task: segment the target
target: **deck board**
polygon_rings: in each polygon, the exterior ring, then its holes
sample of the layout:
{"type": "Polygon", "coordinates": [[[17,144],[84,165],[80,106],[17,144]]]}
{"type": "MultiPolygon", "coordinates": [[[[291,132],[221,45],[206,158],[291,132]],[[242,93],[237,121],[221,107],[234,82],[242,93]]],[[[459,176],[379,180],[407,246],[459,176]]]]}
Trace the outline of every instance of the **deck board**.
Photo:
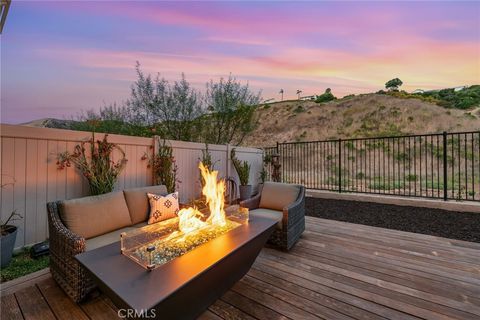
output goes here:
{"type": "Polygon", "coordinates": [[[9,294],[11,295],[2,296],[1,299],[0,318],[3,319],[20,320],[24,319],[15,297],[13,294],[9,294]]]}
{"type": "MultiPolygon", "coordinates": [[[[388,319],[480,319],[480,245],[468,242],[329,220],[307,217],[307,230],[294,248],[288,253],[269,248],[264,248],[249,273],[211,306],[200,318],[216,320],[225,319],[388,319]]],[[[32,278],[29,287],[22,283],[22,287],[12,293],[11,289],[1,297],[1,319],[118,319],[117,309],[109,299],[101,294],[79,305],[72,302],[51,278],[32,278]]]]}

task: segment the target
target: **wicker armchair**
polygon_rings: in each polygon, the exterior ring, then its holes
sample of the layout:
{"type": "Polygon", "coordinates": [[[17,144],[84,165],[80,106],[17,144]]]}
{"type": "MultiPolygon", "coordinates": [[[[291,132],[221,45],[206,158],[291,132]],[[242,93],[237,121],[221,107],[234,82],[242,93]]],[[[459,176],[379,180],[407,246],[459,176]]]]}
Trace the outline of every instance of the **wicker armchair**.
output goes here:
{"type": "Polygon", "coordinates": [[[298,188],[298,195],[294,201],[283,206],[282,201],[286,201],[282,197],[278,197],[277,207],[268,211],[280,210],[279,213],[281,221],[279,221],[280,227],[276,228],[269,240],[269,243],[273,244],[284,250],[290,250],[300,237],[305,229],[305,186],[296,185],[278,184],[269,182],[265,184],[261,193],[247,200],[241,202],[240,205],[250,209],[252,215],[256,215],[256,210],[261,208],[272,209],[265,201],[262,201],[262,195],[266,192],[272,192],[272,187],[279,186],[294,188],[298,188]],[[283,209],[279,209],[278,205],[281,205],[283,209]]]}
{"type": "Polygon", "coordinates": [[[60,201],[55,202],[47,203],[49,230],[50,260],[50,271],[54,279],[61,287],[75,302],[79,302],[85,298],[95,287],[94,283],[88,276],[85,269],[80,265],[74,257],[79,254],[85,251],[86,247],[86,242],[85,238],[78,236],[68,229],[62,222],[59,215],[59,207],[60,201]]]}

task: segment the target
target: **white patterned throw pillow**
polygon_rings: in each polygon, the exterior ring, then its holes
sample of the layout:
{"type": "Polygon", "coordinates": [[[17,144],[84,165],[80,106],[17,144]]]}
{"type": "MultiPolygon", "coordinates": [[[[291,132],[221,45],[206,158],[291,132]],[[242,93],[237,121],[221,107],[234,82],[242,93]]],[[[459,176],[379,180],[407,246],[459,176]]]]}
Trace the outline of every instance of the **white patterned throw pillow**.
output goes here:
{"type": "Polygon", "coordinates": [[[146,193],[149,199],[150,207],[150,214],[148,224],[152,224],[158,222],[168,219],[176,217],[179,211],[178,191],[164,196],[154,194],[150,193],[146,193]]]}

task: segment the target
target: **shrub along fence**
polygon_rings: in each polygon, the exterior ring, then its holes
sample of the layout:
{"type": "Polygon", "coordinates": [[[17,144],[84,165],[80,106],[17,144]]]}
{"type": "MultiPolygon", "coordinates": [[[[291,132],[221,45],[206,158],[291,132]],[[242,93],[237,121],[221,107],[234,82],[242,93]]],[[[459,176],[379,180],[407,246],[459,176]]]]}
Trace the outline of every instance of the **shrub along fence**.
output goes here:
{"type": "Polygon", "coordinates": [[[480,131],[463,132],[383,137],[320,141],[280,143],[275,147],[265,148],[265,155],[278,155],[281,166],[281,180],[284,182],[305,184],[306,188],[342,192],[370,193],[401,196],[476,201],[480,201],[480,131]]]}
{"type": "MultiPolygon", "coordinates": [[[[20,247],[45,240],[48,236],[46,202],[81,197],[89,194],[89,186],[84,177],[72,166],[59,171],[56,163],[58,154],[67,150],[73,152],[74,147],[81,141],[91,137],[91,132],[74,131],[57,129],[41,128],[1,124],[0,128],[1,170],[1,178],[0,205],[2,222],[15,209],[24,219],[14,222],[19,227],[15,248],[20,247]]],[[[108,141],[118,144],[125,152],[128,161],[115,186],[116,190],[152,185],[152,169],[147,167],[148,161],[141,159],[146,153],[152,155],[158,147],[158,139],[108,134],[108,141]]],[[[172,147],[178,170],[179,183],[178,188],[181,200],[186,202],[199,196],[200,190],[198,163],[205,148],[205,144],[177,141],[167,141],[172,147]]],[[[239,182],[230,160],[231,145],[208,145],[213,161],[220,177],[232,177],[239,182]]],[[[253,148],[235,147],[238,158],[247,161],[251,164],[250,183],[257,184],[258,174],[262,167],[262,150],[253,148]]],[[[95,139],[103,139],[104,133],[95,133],[95,139]]],[[[113,153],[114,160],[121,156],[117,153],[113,153]]]]}

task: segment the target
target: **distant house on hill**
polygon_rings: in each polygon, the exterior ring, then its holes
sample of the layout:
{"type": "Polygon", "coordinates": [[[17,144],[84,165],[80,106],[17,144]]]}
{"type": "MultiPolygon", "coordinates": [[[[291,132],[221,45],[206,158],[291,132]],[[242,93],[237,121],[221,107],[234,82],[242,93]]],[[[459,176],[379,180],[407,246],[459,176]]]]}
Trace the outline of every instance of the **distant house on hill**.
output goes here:
{"type": "Polygon", "coordinates": [[[313,95],[309,95],[311,96],[304,96],[300,97],[300,100],[305,100],[303,101],[311,100],[315,100],[315,96],[313,95]]]}
{"type": "Polygon", "coordinates": [[[456,87],[453,88],[455,92],[456,92],[466,89],[467,87],[465,84],[464,86],[460,86],[456,87]]]}
{"type": "MultiPolygon", "coordinates": [[[[436,92],[441,90],[439,89],[429,90],[417,89],[413,91],[412,94],[419,94],[431,92],[436,92]]],[[[461,86],[459,86],[451,88],[449,88],[454,90],[454,92],[457,92],[465,89],[469,87],[465,85],[461,86]]]]}

